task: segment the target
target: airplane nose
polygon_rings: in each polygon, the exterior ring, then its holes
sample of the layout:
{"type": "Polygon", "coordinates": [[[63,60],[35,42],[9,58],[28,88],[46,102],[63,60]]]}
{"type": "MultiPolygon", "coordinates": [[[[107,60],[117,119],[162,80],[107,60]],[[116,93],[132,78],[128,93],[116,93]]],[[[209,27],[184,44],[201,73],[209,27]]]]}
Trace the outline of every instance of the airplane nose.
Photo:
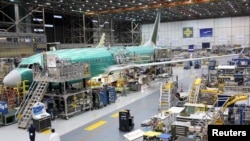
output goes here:
{"type": "Polygon", "coordinates": [[[14,70],[13,70],[10,72],[4,77],[3,82],[5,86],[12,87],[16,87],[18,82],[21,82],[21,76],[19,72],[20,71],[14,70]]]}

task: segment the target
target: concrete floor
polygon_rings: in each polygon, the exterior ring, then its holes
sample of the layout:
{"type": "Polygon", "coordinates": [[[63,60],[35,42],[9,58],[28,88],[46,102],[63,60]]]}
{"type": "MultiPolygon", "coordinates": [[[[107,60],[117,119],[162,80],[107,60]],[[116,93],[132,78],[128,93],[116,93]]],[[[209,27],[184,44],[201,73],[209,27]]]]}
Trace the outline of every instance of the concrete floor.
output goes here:
{"type": "MultiPolygon", "coordinates": [[[[135,126],[134,130],[142,128],[140,126],[141,122],[148,119],[158,113],[160,82],[164,83],[166,80],[163,79],[156,82],[152,82],[150,88],[140,92],[135,93],[131,93],[126,96],[119,96],[117,101],[103,108],[91,111],[85,112],[70,118],[67,120],[58,118],[52,122],[52,126],[61,136],[61,141],[99,141],[103,140],[110,141],[119,141],[124,140],[123,135],[127,133],[119,131],[119,121],[118,116],[111,116],[117,114],[120,110],[127,109],[131,109],[131,115],[134,116],[134,120],[135,126]],[[105,121],[105,124],[91,131],[84,130],[85,128],[99,121],[105,121]]],[[[28,141],[29,139],[27,131],[23,129],[19,129],[15,123],[11,125],[5,126],[0,127],[0,139],[3,141],[28,141]]],[[[200,77],[201,71],[205,69],[203,65],[201,69],[194,69],[184,70],[183,67],[174,67],[173,69],[174,75],[178,75],[178,79],[179,85],[183,83],[183,90],[187,91],[196,77],[200,77]]],[[[44,132],[36,134],[36,141],[48,141],[50,135],[50,131],[46,131],[44,132]]]]}
{"type": "MultiPolygon", "coordinates": [[[[110,141],[117,141],[123,139],[123,135],[128,132],[122,132],[118,129],[119,127],[119,121],[118,116],[112,117],[113,114],[117,114],[120,110],[127,109],[131,109],[131,115],[134,116],[134,120],[135,126],[134,130],[141,128],[140,125],[141,122],[148,119],[158,113],[159,95],[160,82],[164,83],[167,80],[163,79],[162,80],[154,81],[149,88],[143,91],[135,93],[130,93],[126,96],[119,96],[117,101],[107,106],[100,109],[85,112],[70,118],[67,120],[58,118],[52,122],[52,126],[61,136],[62,141],[99,141],[104,139],[104,138],[110,141]],[[91,131],[86,131],[85,128],[101,120],[107,121],[105,124],[91,131]]],[[[5,126],[0,127],[0,136],[1,140],[10,141],[23,141],[28,140],[28,132],[23,129],[19,129],[15,123],[11,125],[5,126]]],[[[178,76],[179,84],[183,83],[183,89],[186,90],[189,88],[190,84],[193,80],[201,71],[201,69],[195,69],[185,70],[181,67],[174,67],[174,75],[183,74],[178,76]]],[[[36,137],[36,141],[44,141],[48,140],[50,134],[49,130],[41,133],[37,133],[36,137]]]]}

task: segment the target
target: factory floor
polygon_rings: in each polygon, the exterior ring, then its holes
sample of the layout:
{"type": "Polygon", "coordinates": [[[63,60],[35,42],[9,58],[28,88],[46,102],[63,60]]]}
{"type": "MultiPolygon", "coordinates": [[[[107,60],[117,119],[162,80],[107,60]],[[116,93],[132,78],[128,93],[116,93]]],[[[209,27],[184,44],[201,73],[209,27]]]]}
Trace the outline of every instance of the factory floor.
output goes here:
{"type": "MultiPolygon", "coordinates": [[[[97,141],[104,140],[111,141],[117,141],[124,140],[123,135],[127,133],[119,130],[119,121],[118,114],[120,110],[129,109],[131,114],[134,118],[135,125],[133,130],[139,129],[141,128],[140,124],[144,121],[149,119],[158,113],[159,95],[160,85],[166,82],[166,79],[159,79],[151,83],[149,87],[139,92],[131,93],[127,93],[126,97],[118,94],[118,98],[116,102],[99,109],[88,111],[72,117],[67,120],[65,119],[57,118],[52,121],[52,126],[61,136],[61,141],[97,141]]],[[[0,127],[0,139],[6,141],[28,141],[29,139],[28,132],[24,129],[18,128],[16,123],[14,124],[0,127]]],[[[201,71],[201,69],[196,69],[184,70],[183,67],[173,67],[174,76],[179,74],[183,74],[178,76],[179,85],[182,83],[184,90],[188,90],[190,84],[198,75],[201,71]]],[[[40,133],[37,132],[36,137],[36,141],[48,141],[50,134],[50,130],[46,130],[40,133]]]]}
{"type": "MultiPolygon", "coordinates": [[[[124,140],[124,134],[129,132],[123,132],[119,130],[119,121],[118,112],[125,109],[129,109],[131,114],[134,118],[135,125],[133,130],[139,129],[143,129],[140,125],[143,121],[147,120],[158,113],[159,99],[159,94],[160,86],[168,80],[164,79],[161,79],[152,82],[148,88],[141,91],[133,93],[129,93],[125,96],[119,96],[116,102],[106,106],[102,108],[91,111],[87,111],[78,115],[72,117],[67,120],[65,119],[57,118],[52,121],[52,126],[61,136],[61,141],[120,141],[124,140]]],[[[184,91],[188,91],[188,90],[195,78],[200,77],[202,72],[205,69],[203,65],[201,69],[193,69],[184,70],[183,67],[174,67],[173,70],[174,76],[178,75],[178,82],[179,86],[182,85],[181,89],[184,91]]],[[[29,141],[29,138],[27,130],[18,128],[16,123],[14,124],[0,127],[0,139],[4,141],[29,141]]],[[[36,134],[36,141],[48,141],[50,134],[50,130],[46,130],[46,131],[36,134]]]]}

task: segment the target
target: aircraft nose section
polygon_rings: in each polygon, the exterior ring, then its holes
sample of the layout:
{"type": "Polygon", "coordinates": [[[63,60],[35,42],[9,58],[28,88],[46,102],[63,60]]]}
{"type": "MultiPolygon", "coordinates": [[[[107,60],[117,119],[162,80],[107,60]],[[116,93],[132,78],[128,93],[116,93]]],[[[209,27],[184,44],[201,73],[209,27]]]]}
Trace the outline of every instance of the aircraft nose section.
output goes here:
{"type": "Polygon", "coordinates": [[[16,87],[18,82],[21,82],[21,76],[19,72],[20,71],[14,70],[13,70],[10,72],[4,77],[3,82],[5,86],[14,87],[16,87]]]}

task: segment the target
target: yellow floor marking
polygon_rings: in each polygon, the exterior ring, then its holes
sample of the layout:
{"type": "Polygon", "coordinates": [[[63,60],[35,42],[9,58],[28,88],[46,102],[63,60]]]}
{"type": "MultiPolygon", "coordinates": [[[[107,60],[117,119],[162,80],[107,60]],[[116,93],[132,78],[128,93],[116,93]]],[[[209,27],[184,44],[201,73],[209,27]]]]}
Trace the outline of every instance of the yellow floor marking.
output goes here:
{"type": "Polygon", "coordinates": [[[88,131],[94,130],[94,129],[99,127],[105,124],[107,121],[106,121],[103,120],[99,121],[91,125],[86,128],[84,129],[88,131]]]}
{"type": "Polygon", "coordinates": [[[50,134],[51,133],[51,129],[48,129],[42,132],[44,134],[50,134]]]}
{"type": "Polygon", "coordinates": [[[111,117],[114,118],[118,117],[119,115],[118,111],[117,113],[112,114],[111,117]]]}

